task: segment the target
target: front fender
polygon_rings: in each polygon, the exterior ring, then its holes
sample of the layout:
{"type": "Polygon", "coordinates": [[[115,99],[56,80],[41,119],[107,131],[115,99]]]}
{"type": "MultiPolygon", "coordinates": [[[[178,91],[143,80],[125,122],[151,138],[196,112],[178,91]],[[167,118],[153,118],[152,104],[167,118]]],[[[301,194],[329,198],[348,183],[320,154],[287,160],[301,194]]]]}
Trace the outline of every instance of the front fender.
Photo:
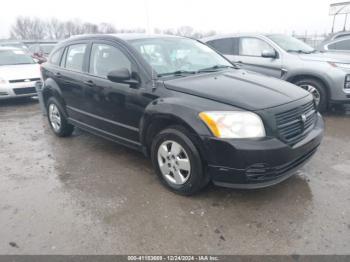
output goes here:
{"type": "Polygon", "coordinates": [[[143,145],[145,145],[148,127],[156,120],[162,120],[173,121],[176,123],[180,123],[191,129],[193,132],[199,136],[210,136],[211,134],[209,130],[199,117],[198,114],[201,112],[200,107],[196,106],[194,101],[191,103],[185,99],[178,97],[170,97],[166,98],[160,98],[156,100],[151,103],[146,107],[144,115],[141,120],[140,125],[140,140],[143,145]]]}

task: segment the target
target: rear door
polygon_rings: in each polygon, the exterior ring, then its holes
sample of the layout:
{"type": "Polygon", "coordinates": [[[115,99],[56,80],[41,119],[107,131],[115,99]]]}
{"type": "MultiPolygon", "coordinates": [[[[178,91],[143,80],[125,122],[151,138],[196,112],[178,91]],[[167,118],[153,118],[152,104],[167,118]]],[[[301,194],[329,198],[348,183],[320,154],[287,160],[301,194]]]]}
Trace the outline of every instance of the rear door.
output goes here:
{"type": "Polygon", "coordinates": [[[252,37],[240,37],[239,42],[239,50],[236,62],[242,66],[242,68],[260,73],[278,78],[282,77],[282,65],[281,58],[277,51],[268,43],[260,38],[252,37]],[[268,58],[262,57],[263,51],[274,51],[278,54],[276,58],[268,58]]]}
{"type": "Polygon", "coordinates": [[[86,73],[86,62],[88,58],[89,41],[84,42],[76,43],[70,45],[65,48],[61,64],[60,70],[56,74],[56,78],[62,91],[62,95],[66,103],[68,112],[71,117],[78,120],[83,120],[81,114],[79,114],[77,110],[72,109],[86,110],[87,106],[84,96],[85,89],[84,88],[84,84],[88,79],[86,73]]]}

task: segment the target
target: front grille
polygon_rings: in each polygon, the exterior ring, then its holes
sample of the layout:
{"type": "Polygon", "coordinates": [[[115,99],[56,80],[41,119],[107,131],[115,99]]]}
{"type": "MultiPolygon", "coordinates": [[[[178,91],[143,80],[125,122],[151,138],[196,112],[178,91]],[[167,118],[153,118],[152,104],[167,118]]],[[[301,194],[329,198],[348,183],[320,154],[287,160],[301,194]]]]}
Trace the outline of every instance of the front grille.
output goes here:
{"type": "Polygon", "coordinates": [[[26,78],[28,79],[23,79],[9,80],[9,83],[16,83],[29,82],[38,81],[41,79],[39,78],[26,78]]]}
{"type": "Polygon", "coordinates": [[[35,88],[34,87],[31,87],[27,88],[15,88],[13,89],[15,94],[17,95],[30,94],[35,94],[36,92],[35,88]]]}
{"type": "Polygon", "coordinates": [[[276,121],[277,127],[279,134],[280,139],[290,145],[293,145],[297,143],[307,136],[307,135],[312,129],[315,123],[316,119],[316,112],[314,102],[310,101],[308,103],[284,112],[276,114],[276,121]]]}
{"type": "Polygon", "coordinates": [[[312,155],[316,152],[317,148],[318,147],[316,147],[304,155],[292,161],[280,166],[275,167],[271,167],[267,166],[264,164],[255,164],[246,169],[246,174],[247,178],[249,181],[260,182],[266,181],[277,178],[284,175],[284,174],[301,165],[306,161],[311,158],[312,155]]]}

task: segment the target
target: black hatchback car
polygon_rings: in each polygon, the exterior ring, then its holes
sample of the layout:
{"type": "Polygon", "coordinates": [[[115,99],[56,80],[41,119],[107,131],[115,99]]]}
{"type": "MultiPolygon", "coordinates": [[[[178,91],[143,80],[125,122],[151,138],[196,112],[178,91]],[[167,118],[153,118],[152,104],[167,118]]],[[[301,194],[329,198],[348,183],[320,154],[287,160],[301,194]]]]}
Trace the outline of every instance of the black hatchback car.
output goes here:
{"type": "Polygon", "coordinates": [[[75,37],[59,44],[51,54],[48,62],[41,67],[44,81],[43,94],[48,113],[48,118],[53,131],[58,136],[70,136],[75,126],[142,152],[151,158],[157,174],[167,187],[178,193],[188,195],[197,192],[211,181],[217,185],[238,188],[259,188],[269,186],[285,180],[296,172],[315,152],[321,141],[324,127],[322,118],[315,108],[315,102],[309,93],[289,83],[237,68],[222,56],[206,45],[196,40],[176,36],[124,34],[120,35],[94,35],[75,37]]]}

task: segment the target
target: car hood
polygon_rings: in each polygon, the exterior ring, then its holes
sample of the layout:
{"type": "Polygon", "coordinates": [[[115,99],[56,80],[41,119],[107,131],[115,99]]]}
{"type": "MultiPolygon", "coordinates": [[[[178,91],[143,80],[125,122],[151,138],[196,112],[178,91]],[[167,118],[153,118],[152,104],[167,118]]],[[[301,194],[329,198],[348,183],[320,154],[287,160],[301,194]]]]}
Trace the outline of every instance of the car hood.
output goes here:
{"type": "Polygon", "coordinates": [[[319,53],[305,54],[299,54],[300,59],[307,61],[315,61],[330,62],[349,63],[350,63],[350,54],[343,53],[323,52],[317,52],[319,53]]]}
{"type": "Polygon", "coordinates": [[[25,79],[32,78],[41,78],[40,67],[38,64],[27,64],[23,65],[12,65],[0,66],[0,78],[2,78],[8,81],[11,80],[25,79]]]}
{"type": "Polygon", "coordinates": [[[277,106],[291,102],[302,98],[308,95],[308,92],[290,83],[274,78],[243,70],[226,70],[219,72],[201,74],[164,81],[165,87],[172,90],[198,96],[227,104],[247,110],[259,110],[277,106]]]}

